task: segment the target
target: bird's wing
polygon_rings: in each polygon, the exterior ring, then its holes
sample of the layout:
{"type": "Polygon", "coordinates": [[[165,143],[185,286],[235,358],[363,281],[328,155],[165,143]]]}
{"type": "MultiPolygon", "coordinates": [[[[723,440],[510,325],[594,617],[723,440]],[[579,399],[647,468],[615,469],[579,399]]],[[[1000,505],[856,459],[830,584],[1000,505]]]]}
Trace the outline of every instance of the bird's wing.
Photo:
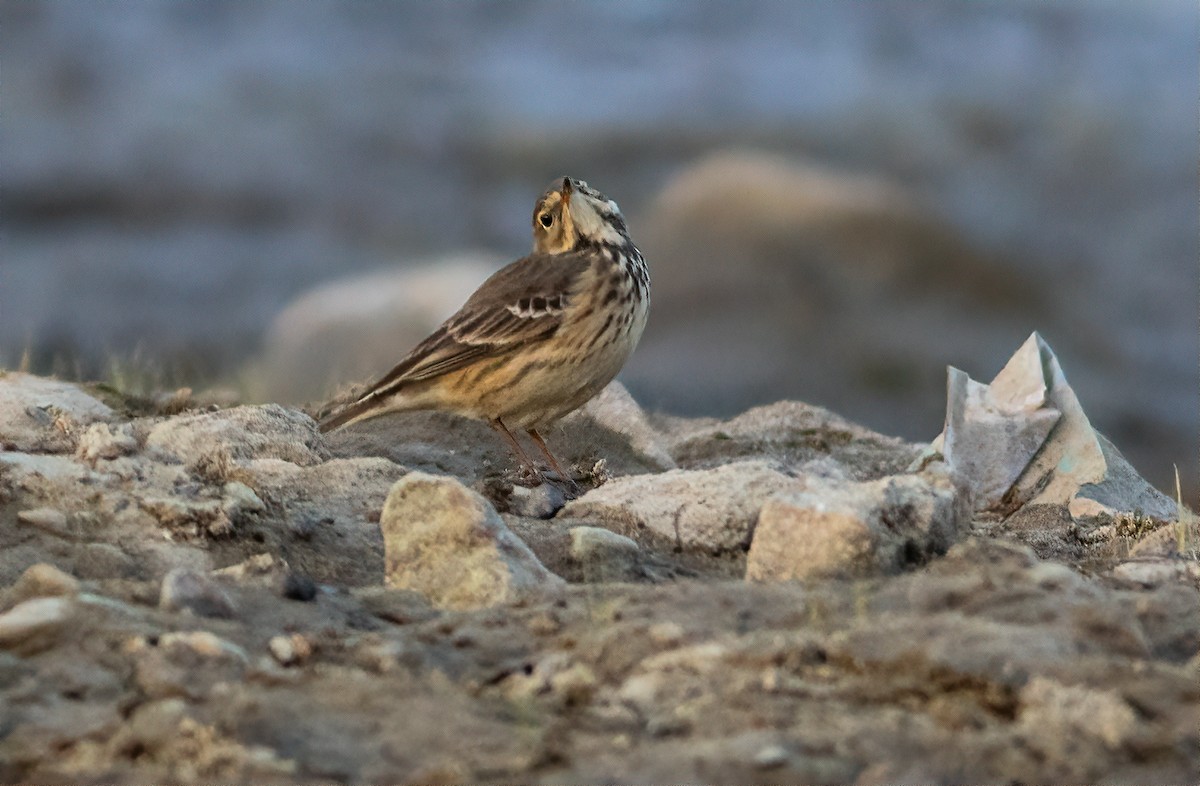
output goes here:
{"type": "Polygon", "coordinates": [[[415,348],[401,362],[360,397],[359,401],[386,396],[403,384],[431,378],[459,369],[476,360],[505,353],[550,337],[559,329],[565,309],[577,289],[578,281],[589,265],[589,259],[576,253],[536,254],[521,259],[496,272],[479,287],[462,308],[415,348]]]}

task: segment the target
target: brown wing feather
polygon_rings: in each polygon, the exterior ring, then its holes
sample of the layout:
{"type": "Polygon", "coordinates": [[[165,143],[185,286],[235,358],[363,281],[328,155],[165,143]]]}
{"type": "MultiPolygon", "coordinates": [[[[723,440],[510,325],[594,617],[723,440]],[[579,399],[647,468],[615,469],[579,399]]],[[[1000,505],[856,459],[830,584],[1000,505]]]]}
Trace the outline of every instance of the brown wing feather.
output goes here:
{"type": "Polygon", "coordinates": [[[392,394],[408,383],[432,378],[461,368],[479,359],[500,354],[551,337],[561,324],[563,311],[575,290],[578,280],[590,263],[587,258],[575,253],[535,254],[521,259],[499,270],[485,281],[458,311],[409,353],[402,361],[346,408],[320,425],[324,432],[350,421],[369,409],[377,400],[392,394]]]}

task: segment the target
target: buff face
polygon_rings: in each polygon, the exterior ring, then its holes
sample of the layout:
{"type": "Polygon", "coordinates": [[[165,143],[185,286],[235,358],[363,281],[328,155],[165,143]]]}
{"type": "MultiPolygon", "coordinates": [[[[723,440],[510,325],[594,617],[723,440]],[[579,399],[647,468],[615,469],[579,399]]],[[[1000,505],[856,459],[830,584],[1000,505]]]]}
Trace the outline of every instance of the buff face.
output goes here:
{"type": "Polygon", "coordinates": [[[534,251],[541,253],[561,253],[575,249],[581,237],[587,238],[589,242],[616,245],[623,242],[626,231],[626,224],[616,203],[590,187],[583,181],[564,178],[547,190],[535,209],[533,217],[534,251]]]}

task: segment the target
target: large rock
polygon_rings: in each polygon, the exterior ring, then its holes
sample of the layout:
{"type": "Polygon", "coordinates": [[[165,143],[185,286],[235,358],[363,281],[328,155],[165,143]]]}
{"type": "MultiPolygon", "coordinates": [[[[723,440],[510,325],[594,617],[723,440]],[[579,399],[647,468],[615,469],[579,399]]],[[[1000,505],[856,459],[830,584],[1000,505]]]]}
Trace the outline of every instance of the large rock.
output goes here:
{"type": "Polygon", "coordinates": [[[91,396],[75,385],[48,378],[23,373],[0,371],[0,450],[46,453],[68,452],[74,450],[82,432],[89,424],[109,419],[114,414],[109,407],[91,396]]]}
{"type": "Polygon", "coordinates": [[[911,462],[918,449],[902,440],[876,432],[821,407],[797,401],[781,401],[747,410],[726,420],[710,418],[682,418],[660,415],[654,417],[653,421],[672,456],[681,466],[690,469],[718,466],[739,459],[768,456],[792,468],[817,460],[838,465],[838,472],[862,481],[897,472],[911,462]]]}
{"type": "Polygon", "coordinates": [[[385,544],[385,581],[388,586],[417,590],[439,608],[464,609],[495,605],[562,585],[563,580],[546,569],[522,541],[511,532],[488,502],[455,479],[413,472],[395,484],[388,496],[380,522],[385,544]]]}
{"type": "Polygon", "coordinates": [[[805,490],[776,495],[763,506],[747,560],[746,577],[750,580],[787,580],[897,572],[906,566],[926,561],[930,556],[946,552],[965,520],[966,507],[946,472],[931,471],[924,474],[895,476],[864,483],[811,480],[805,490]]]}
{"type": "Polygon", "coordinates": [[[608,529],[637,538],[645,537],[681,549],[715,554],[744,549],[748,546],[762,505],[775,493],[800,488],[800,481],[778,469],[773,463],[761,460],[737,462],[708,470],[674,470],[656,475],[638,475],[615,479],[568,504],[560,513],[559,517],[601,521],[608,529]]]}
{"type": "Polygon", "coordinates": [[[1135,514],[1166,520],[1176,516],[1177,504],[1143,480],[1112,444],[1091,425],[1053,350],[1035,331],[987,386],[973,381],[956,368],[949,371],[946,427],[933,446],[943,451],[949,465],[967,484],[979,509],[1018,504],[1067,504],[1073,516],[1135,514]]]}
{"type": "Polygon", "coordinates": [[[170,418],[156,425],[149,433],[146,447],[190,465],[205,461],[213,472],[220,472],[223,463],[266,458],[279,459],[303,466],[316,464],[328,458],[328,452],[313,420],[303,413],[273,404],[258,406],[247,406],[207,413],[170,418]]]}

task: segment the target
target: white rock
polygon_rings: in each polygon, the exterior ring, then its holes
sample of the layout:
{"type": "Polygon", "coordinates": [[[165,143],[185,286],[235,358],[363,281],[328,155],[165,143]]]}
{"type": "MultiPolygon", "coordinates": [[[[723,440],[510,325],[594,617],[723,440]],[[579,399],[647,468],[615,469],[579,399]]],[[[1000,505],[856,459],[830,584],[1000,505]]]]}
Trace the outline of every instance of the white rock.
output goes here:
{"type": "Polygon", "coordinates": [[[615,530],[633,535],[643,532],[681,548],[715,553],[745,548],[749,543],[761,507],[774,493],[802,488],[802,482],[781,472],[768,462],[755,460],[738,462],[707,470],[674,470],[660,474],[617,478],[571,502],[560,513],[560,518],[597,519],[615,530]]]}
{"type": "Polygon", "coordinates": [[[258,406],[246,406],[200,414],[173,417],[157,424],[147,437],[147,448],[190,465],[198,461],[224,457],[236,462],[258,459],[274,458],[303,466],[315,465],[328,458],[328,452],[313,420],[303,413],[274,404],[258,406]]]}
{"type": "Polygon", "coordinates": [[[1094,430],[1050,346],[1035,331],[987,387],[977,384],[955,369],[950,369],[946,430],[933,443],[943,451],[950,466],[972,489],[977,509],[996,504],[1010,488],[1026,504],[1068,504],[1073,517],[1137,512],[1165,521],[1176,515],[1176,504],[1144,481],[1107,439],[1094,430]]]}
{"type": "Polygon", "coordinates": [[[0,449],[33,452],[66,452],[73,450],[83,428],[92,423],[112,417],[113,413],[109,407],[91,396],[75,385],[51,379],[18,372],[0,372],[0,449]]]}
{"type": "Polygon", "coordinates": [[[965,504],[945,473],[928,473],[924,475],[900,475],[862,483],[812,480],[806,490],[774,496],[763,508],[747,559],[746,578],[750,580],[794,580],[843,575],[864,575],[897,572],[909,564],[943,552],[951,545],[966,514],[965,504]]]}
{"type": "Polygon", "coordinates": [[[489,606],[564,584],[562,579],[544,568],[527,546],[508,529],[490,503],[455,479],[421,473],[410,473],[391,487],[380,521],[385,543],[385,580],[388,586],[416,590],[440,608],[461,609],[489,606]]]}
{"type": "Polygon", "coordinates": [[[41,597],[22,602],[0,616],[0,648],[21,650],[27,652],[51,646],[60,632],[72,622],[76,614],[77,604],[70,597],[41,597]]]}

